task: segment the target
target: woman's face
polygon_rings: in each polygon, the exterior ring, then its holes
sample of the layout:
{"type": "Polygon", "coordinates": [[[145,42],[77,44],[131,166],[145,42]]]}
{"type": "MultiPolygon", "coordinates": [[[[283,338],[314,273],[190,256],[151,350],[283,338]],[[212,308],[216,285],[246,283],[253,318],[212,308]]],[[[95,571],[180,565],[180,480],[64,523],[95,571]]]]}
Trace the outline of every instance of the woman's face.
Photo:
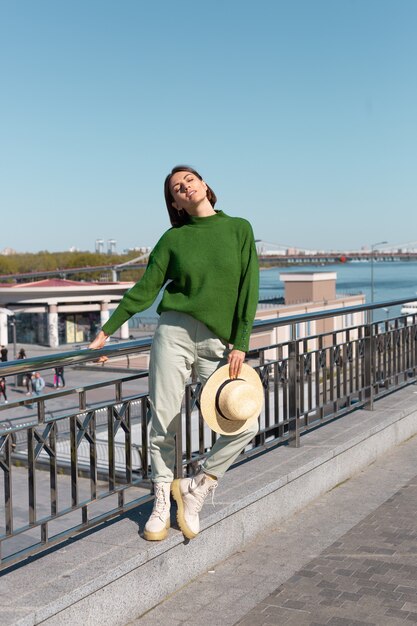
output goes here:
{"type": "Polygon", "coordinates": [[[184,209],[189,214],[199,204],[206,199],[207,193],[207,185],[194,174],[186,171],[181,171],[173,174],[170,180],[170,188],[172,196],[174,200],[173,207],[178,210],[184,209]]]}

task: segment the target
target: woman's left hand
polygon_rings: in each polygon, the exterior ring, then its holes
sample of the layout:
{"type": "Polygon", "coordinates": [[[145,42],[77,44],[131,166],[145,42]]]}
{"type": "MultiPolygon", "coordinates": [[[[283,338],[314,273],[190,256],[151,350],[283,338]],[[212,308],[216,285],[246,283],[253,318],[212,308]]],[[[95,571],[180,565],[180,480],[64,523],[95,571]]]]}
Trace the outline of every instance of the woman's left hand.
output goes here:
{"type": "Polygon", "coordinates": [[[239,377],[241,370],[242,365],[245,359],[245,352],[240,350],[234,349],[228,354],[229,370],[229,376],[231,379],[235,379],[239,377]]]}
{"type": "MultiPolygon", "coordinates": [[[[88,348],[91,349],[100,349],[104,347],[106,342],[108,338],[108,335],[102,331],[100,331],[94,339],[89,345],[88,348]]],[[[103,364],[108,360],[108,356],[101,356],[100,358],[95,361],[101,363],[103,364]]]]}

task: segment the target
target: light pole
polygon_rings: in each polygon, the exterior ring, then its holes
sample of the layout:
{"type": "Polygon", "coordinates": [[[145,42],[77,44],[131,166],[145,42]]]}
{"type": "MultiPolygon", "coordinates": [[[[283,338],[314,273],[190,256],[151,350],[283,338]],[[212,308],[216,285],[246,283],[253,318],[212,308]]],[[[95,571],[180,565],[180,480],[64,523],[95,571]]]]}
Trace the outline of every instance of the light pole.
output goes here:
{"type": "Polygon", "coordinates": [[[382,241],[371,244],[371,302],[373,305],[374,301],[374,251],[376,246],[383,245],[389,243],[386,241],[382,241]]]}

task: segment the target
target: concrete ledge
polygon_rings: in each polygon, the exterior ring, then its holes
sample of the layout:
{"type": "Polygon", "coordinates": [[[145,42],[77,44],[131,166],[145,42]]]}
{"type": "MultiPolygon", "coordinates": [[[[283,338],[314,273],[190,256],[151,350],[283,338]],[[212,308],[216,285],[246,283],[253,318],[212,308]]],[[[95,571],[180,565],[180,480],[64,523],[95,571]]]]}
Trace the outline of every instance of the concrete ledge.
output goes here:
{"type": "Polygon", "coordinates": [[[173,527],[166,541],[154,544],[144,541],[137,533],[143,529],[150,507],[142,507],[43,556],[2,576],[0,615],[1,623],[23,626],[44,623],[50,625],[79,624],[122,625],[144,613],[177,589],[242,548],[258,536],[275,527],[319,496],[354,475],[389,450],[417,433],[417,401],[415,384],[410,386],[377,402],[373,412],[360,410],[303,436],[298,449],[285,446],[272,450],[231,470],[216,490],[215,509],[207,502],[202,512],[201,533],[192,542],[185,542],[180,532],[173,527]]]}

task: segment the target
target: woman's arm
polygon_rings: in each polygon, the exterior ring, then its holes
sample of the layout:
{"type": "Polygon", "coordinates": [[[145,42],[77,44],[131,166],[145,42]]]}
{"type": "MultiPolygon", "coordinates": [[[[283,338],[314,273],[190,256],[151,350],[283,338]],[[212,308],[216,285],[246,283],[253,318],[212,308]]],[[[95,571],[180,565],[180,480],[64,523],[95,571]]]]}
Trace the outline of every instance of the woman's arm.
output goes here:
{"type": "Polygon", "coordinates": [[[229,376],[233,379],[239,377],[249,344],[249,340],[256,311],[259,294],[259,269],[257,253],[252,229],[249,223],[245,221],[245,237],[241,252],[242,271],[236,310],[234,345],[232,351],[228,354],[229,370],[229,376]]]}
{"type": "Polygon", "coordinates": [[[245,352],[249,349],[249,341],[256,312],[259,295],[259,268],[257,252],[252,229],[249,223],[245,221],[245,235],[241,251],[241,276],[235,314],[233,345],[234,350],[245,352]]]}
{"type": "Polygon", "coordinates": [[[104,333],[108,336],[112,335],[125,322],[136,313],[143,311],[150,307],[155,300],[167,279],[166,274],[166,265],[162,265],[157,259],[155,254],[152,253],[146,270],[142,278],[130,289],[125,294],[117,307],[109,319],[103,326],[104,333]]]}
{"type": "MultiPolygon", "coordinates": [[[[125,322],[133,315],[138,312],[145,310],[151,306],[166,281],[166,276],[169,257],[169,251],[167,247],[164,243],[164,235],[155,247],[150,256],[146,270],[143,276],[123,297],[118,306],[92,342],[87,346],[91,349],[99,349],[103,348],[108,338],[125,322]]],[[[104,356],[97,360],[103,363],[109,359],[104,356]]]]}

